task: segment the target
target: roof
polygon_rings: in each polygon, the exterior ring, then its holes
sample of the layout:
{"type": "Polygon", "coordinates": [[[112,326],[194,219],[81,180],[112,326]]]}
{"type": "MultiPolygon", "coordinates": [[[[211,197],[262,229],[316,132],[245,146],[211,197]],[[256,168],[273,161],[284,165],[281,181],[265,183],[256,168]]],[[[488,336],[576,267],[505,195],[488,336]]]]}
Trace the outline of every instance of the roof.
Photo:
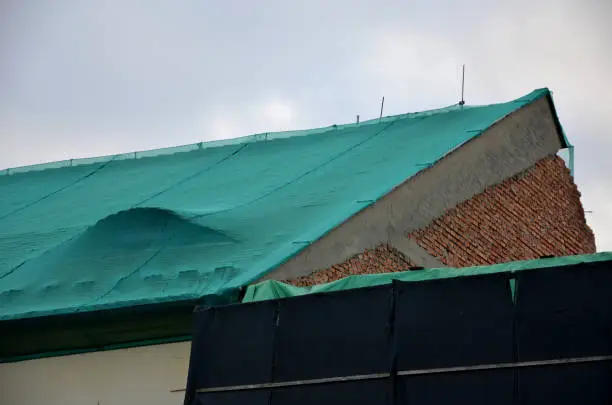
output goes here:
{"type": "Polygon", "coordinates": [[[0,182],[0,321],[198,299],[229,294],[255,281],[353,215],[378,200],[401,183],[475,137],[508,114],[551,93],[542,88],[511,102],[485,106],[459,106],[313,130],[274,134],[262,134],[230,141],[194,144],[185,147],[5,170],[0,182]]]}
{"type": "Polygon", "coordinates": [[[492,265],[476,266],[464,268],[449,268],[425,269],[391,273],[354,275],[329,283],[303,287],[299,287],[273,280],[269,280],[251,285],[247,289],[242,301],[244,303],[293,297],[311,294],[315,294],[370,287],[389,284],[396,280],[407,282],[416,282],[452,278],[476,276],[490,274],[509,273],[555,267],[571,266],[579,264],[612,261],[612,252],[602,252],[602,253],[546,258],[511,262],[492,265]]]}

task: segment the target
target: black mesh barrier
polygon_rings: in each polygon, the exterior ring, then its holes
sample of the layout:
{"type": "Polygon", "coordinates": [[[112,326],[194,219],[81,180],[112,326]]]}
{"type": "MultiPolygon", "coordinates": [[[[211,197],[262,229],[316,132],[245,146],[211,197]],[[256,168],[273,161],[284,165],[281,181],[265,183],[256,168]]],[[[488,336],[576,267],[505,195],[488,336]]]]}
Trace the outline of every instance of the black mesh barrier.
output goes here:
{"type": "Polygon", "coordinates": [[[414,405],[459,403],[482,404],[612,404],[612,362],[603,356],[612,356],[612,272],[610,261],[553,268],[416,282],[395,282],[389,285],[203,310],[197,313],[185,404],[237,405],[364,404],[407,404],[414,405]],[[222,392],[209,392],[210,388],[220,388],[222,392]]]}
{"type": "Polygon", "coordinates": [[[390,347],[389,335],[392,300],[392,289],[388,286],[317,295],[309,295],[293,299],[279,301],[280,312],[276,344],[276,355],[274,371],[275,381],[285,381],[388,372],[389,368],[388,354],[390,347]]]}
{"type": "Polygon", "coordinates": [[[233,392],[198,393],[191,405],[302,405],[382,405],[393,404],[392,386],[389,381],[383,380],[379,381],[365,381],[315,385],[308,385],[268,390],[239,391],[233,392]]]}
{"type": "Polygon", "coordinates": [[[486,371],[472,371],[468,372],[399,377],[398,382],[398,391],[396,405],[404,404],[411,405],[438,405],[459,404],[482,405],[513,405],[514,381],[513,370],[488,370],[486,371]]]}
{"type": "Polygon", "coordinates": [[[196,324],[190,362],[189,379],[187,387],[186,402],[192,399],[197,389],[266,383],[271,381],[275,323],[276,319],[276,302],[267,302],[205,309],[196,313],[196,324]]]}
{"type": "Polygon", "coordinates": [[[519,273],[517,279],[517,344],[519,361],[524,361],[602,355],[612,355],[612,267],[608,261],[556,268],[543,269],[519,273]]]}
{"type": "Polygon", "coordinates": [[[270,405],[270,397],[271,393],[268,391],[259,390],[255,391],[244,391],[226,392],[204,393],[197,393],[195,401],[191,402],[190,405],[270,405]]]}
{"type": "Polygon", "coordinates": [[[308,386],[296,387],[273,391],[271,405],[311,405],[315,404],[320,405],[382,405],[393,404],[392,388],[390,382],[384,381],[371,381],[349,382],[308,386]]]}
{"type": "Polygon", "coordinates": [[[610,405],[612,401],[612,362],[607,362],[524,368],[519,371],[519,379],[518,392],[520,405],[539,405],[544,404],[567,405],[585,404],[592,405],[610,405]]]}
{"type": "Polygon", "coordinates": [[[508,274],[494,274],[484,276],[468,277],[411,283],[399,282],[396,306],[395,331],[398,369],[421,369],[509,362],[513,362],[513,323],[514,311],[508,274]]]}

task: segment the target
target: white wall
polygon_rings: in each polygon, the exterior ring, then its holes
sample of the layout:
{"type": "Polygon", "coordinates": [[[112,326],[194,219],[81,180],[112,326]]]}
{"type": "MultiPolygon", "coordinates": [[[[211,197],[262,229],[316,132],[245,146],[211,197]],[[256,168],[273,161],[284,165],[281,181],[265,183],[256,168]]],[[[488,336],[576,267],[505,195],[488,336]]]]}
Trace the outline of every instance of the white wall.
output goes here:
{"type": "Polygon", "coordinates": [[[14,363],[0,364],[0,405],[30,405],[35,404],[58,405],[129,405],[135,404],[158,405],[178,405],[183,403],[184,392],[172,393],[171,390],[184,388],[188,369],[190,346],[190,342],[177,343],[83,354],[33,360],[14,363]]]}

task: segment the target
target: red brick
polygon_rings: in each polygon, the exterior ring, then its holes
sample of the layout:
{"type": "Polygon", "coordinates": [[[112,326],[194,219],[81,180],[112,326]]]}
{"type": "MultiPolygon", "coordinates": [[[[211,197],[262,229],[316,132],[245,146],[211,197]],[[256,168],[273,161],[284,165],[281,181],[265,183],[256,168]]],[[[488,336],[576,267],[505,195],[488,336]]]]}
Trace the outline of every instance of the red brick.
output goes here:
{"type": "Polygon", "coordinates": [[[424,228],[413,232],[408,235],[431,254],[437,257],[446,264],[455,267],[489,264],[535,258],[547,255],[557,256],[592,253],[596,250],[593,232],[586,224],[578,190],[562,159],[555,155],[539,162],[533,167],[518,175],[490,188],[453,208],[424,228]],[[449,251],[441,252],[439,245],[447,246],[449,251]]]}
{"type": "Polygon", "coordinates": [[[414,265],[395,249],[387,244],[382,244],[373,249],[365,251],[350,258],[344,262],[333,266],[329,268],[315,272],[307,276],[292,280],[286,281],[297,286],[306,286],[334,281],[350,275],[382,273],[404,271],[414,265]]]}

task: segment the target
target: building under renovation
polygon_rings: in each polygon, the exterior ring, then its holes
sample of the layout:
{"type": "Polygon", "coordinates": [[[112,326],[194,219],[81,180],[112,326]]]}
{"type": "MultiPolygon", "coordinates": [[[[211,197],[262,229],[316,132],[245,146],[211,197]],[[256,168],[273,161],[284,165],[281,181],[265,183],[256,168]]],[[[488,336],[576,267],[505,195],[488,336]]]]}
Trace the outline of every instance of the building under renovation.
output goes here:
{"type": "Polygon", "coordinates": [[[534,259],[596,253],[594,237],[585,220],[578,190],[567,165],[558,152],[572,147],[562,131],[549,90],[541,89],[509,102],[484,106],[456,105],[441,109],[303,131],[259,134],[243,138],[90,159],[80,159],[0,171],[0,358],[0,386],[9,404],[44,402],[49,404],[118,403],[166,404],[183,402],[195,309],[240,303],[251,286],[266,280],[284,281],[295,288],[331,282],[354,275],[398,272],[418,268],[450,269],[534,259]]]}

